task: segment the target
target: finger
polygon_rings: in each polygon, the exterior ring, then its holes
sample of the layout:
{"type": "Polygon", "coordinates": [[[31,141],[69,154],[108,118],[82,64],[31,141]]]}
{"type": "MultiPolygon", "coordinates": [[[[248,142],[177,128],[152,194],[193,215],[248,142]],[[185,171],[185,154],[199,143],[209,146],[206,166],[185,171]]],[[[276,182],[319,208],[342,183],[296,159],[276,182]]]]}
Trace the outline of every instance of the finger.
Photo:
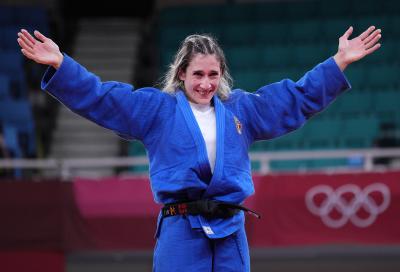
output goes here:
{"type": "Polygon", "coordinates": [[[367,37],[363,40],[364,42],[364,44],[368,44],[368,43],[379,35],[380,35],[381,31],[382,30],[378,29],[373,32],[367,37]]]}
{"type": "Polygon", "coordinates": [[[34,33],[35,37],[39,39],[40,41],[45,42],[45,40],[48,38],[46,37],[41,33],[39,31],[35,30],[34,33]]]}
{"type": "Polygon", "coordinates": [[[33,44],[37,43],[36,42],[36,40],[27,30],[23,29],[22,28],[21,32],[23,35],[24,36],[33,44]]]}
{"type": "Polygon", "coordinates": [[[375,26],[370,26],[368,29],[361,34],[360,34],[359,38],[360,36],[361,40],[364,40],[375,28],[375,26]]]}
{"type": "Polygon", "coordinates": [[[34,55],[26,50],[25,49],[21,49],[22,54],[28,58],[34,60],[34,55]]]}
{"type": "Polygon", "coordinates": [[[353,31],[353,27],[351,25],[342,36],[343,37],[347,39],[349,38],[353,31]]]}
{"type": "Polygon", "coordinates": [[[19,40],[20,38],[24,43],[25,44],[29,47],[33,48],[34,44],[25,36],[21,33],[18,33],[19,40]]]}
{"type": "Polygon", "coordinates": [[[377,44],[376,44],[372,47],[366,50],[366,55],[373,53],[375,51],[381,47],[381,44],[379,43],[377,44]]]}
{"type": "Polygon", "coordinates": [[[33,48],[26,44],[26,43],[23,39],[19,38],[17,40],[22,49],[26,50],[31,53],[34,53],[33,48]]]}
{"type": "Polygon", "coordinates": [[[374,39],[369,42],[365,44],[366,48],[368,49],[372,47],[380,40],[381,36],[380,34],[376,36],[375,35],[374,39]]]}

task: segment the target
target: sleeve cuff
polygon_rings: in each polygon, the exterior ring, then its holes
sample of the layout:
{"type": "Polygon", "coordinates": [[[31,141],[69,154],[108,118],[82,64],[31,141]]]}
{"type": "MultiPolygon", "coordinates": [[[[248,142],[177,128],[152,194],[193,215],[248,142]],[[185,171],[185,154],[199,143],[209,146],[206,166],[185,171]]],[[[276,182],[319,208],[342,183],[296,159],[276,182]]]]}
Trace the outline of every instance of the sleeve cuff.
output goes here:
{"type": "Polygon", "coordinates": [[[51,66],[48,67],[43,76],[41,82],[41,89],[47,91],[50,89],[54,89],[58,83],[55,82],[59,81],[60,83],[60,77],[62,80],[62,75],[64,72],[67,66],[69,66],[73,60],[67,54],[63,53],[64,58],[58,70],[51,66]]]}
{"type": "Polygon", "coordinates": [[[327,63],[333,67],[333,69],[332,69],[335,79],[336,79],[343,83],[344,89],[351,89],[351,85],[349,81],[344,73],[339,67],[333,57],[331,57],[325,62],[327,63]]]}

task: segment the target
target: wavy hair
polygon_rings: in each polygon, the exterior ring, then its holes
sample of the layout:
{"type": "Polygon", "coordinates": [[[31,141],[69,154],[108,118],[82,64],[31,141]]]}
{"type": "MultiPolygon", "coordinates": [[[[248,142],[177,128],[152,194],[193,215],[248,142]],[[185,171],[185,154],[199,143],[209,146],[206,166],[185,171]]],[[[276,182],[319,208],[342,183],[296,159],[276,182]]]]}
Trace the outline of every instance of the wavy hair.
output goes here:
{"type": "Polygon", "coordinates": [[[184,86],[183,81],[179,79],[179,75],[180,71],[186,71],[186,69],[196,54],[215,55],[220,64],[221,74],[221,78],[217,90],[217,94],[222,100],[226,100],[229,96],[232,86],[232,79],[229,73],[224,53],[215,38],[207,34],[194,34],[196,35],[191,35],[185,38],[175,56],[173,61],[169,66],[169,68],[164,77],[161,83],[163,91],[168,93],[173,94],[179,89],[184,90],[184,86]]]}

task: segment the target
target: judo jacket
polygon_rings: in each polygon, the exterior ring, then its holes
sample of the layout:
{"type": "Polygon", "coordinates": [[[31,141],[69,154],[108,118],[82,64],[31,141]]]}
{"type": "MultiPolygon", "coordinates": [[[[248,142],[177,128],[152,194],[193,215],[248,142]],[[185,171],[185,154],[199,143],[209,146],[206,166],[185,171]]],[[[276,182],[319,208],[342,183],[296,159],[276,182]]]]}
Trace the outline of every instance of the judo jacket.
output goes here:
{"type": "MultiPolygon", "coordinates": [[[[103,82],[66,54],[64,59],[58,70],[49,67],[43,76],[41,87],[74,112],[116,133],[126,139],[135,139],[141,141],[145,146],[149,160],[149,172],[151,187],[155,201],[163,204],[189,200],[211,199],[240,204],[249,196],[254,193],[248,152],[251,144],[256,141],[275,138],[288,133],[302,126],[306,120],[322,110],[344,91],[350,88],[350,85],[332,57],[314,67],[296,82],[287,79],[264,86],[252,93],[237,89],[233,90],[228,99],[222,100],[215,94],[212,102],[215,108],[216,118],[216,159],[214,173],[210,169],[205,142],[184,92],[180,89],[173,95],[151,87],[135,89],[131,85],[113,81],[103,82]]],[[[192,228],[202,228],[209,238],[219,238],[228,236],[240,228],[244,222],[244,214],[241,212],[228,219],[207,219],[200,215],[188,216],[192,228]]]]}

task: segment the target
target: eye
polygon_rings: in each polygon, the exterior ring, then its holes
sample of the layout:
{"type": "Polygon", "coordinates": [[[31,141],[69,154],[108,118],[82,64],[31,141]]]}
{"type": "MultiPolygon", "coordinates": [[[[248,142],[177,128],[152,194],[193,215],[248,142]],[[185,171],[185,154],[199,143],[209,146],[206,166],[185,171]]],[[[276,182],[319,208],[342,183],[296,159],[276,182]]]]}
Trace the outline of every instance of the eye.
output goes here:
{"type": "Polygon", "coordinates": [[[193,75],[198,76],[203,76],[203,73],[199,71],[195,71],[194,73],[193,71],[193,75]]]}
{"type": "Polygon", "coordinates": [[[209,75],[209,76],[214,78],[218,76],[220,74],[217,72],[211,72],[209,75]]]}

